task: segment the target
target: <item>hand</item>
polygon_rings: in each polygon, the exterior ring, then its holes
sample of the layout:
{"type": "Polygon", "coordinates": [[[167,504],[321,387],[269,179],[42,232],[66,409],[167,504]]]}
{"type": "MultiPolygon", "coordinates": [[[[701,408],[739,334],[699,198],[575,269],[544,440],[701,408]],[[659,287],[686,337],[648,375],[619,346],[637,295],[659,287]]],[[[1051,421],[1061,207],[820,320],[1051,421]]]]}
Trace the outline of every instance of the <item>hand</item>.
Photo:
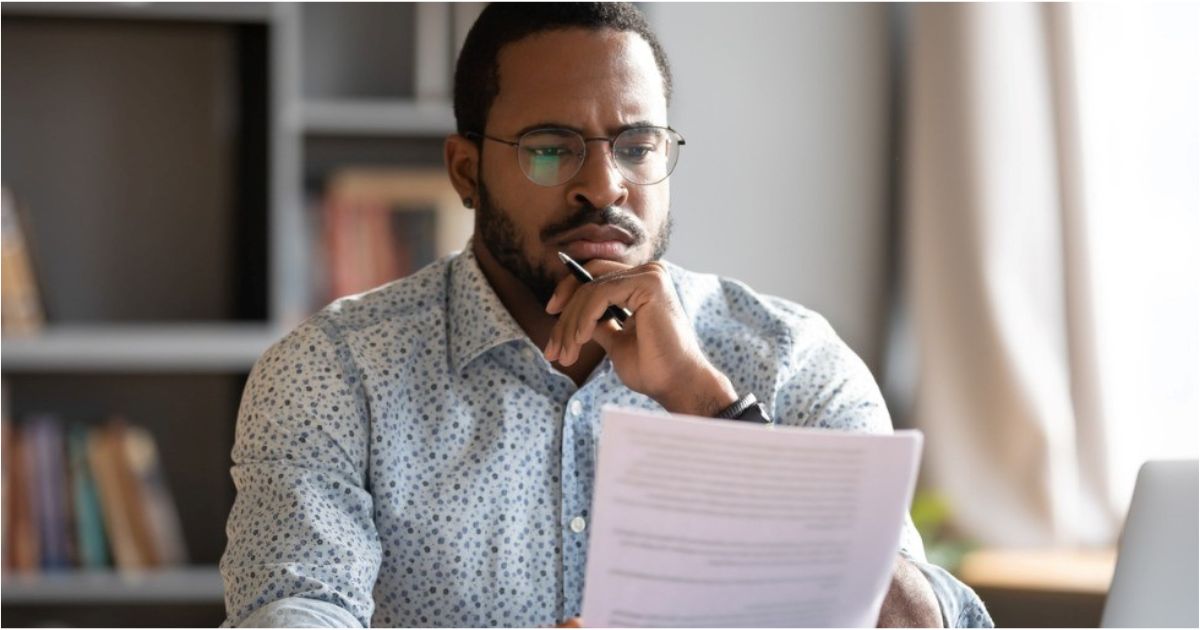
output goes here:
{"type": "Polygon", "coordinates": [[[931,586],[921,571],[904,557],[900,556],[896,562],[891,584],[881,607],[877,627],[915,627],[938,628],[942,627],[941,609],[931,586]]]}
{"type": "Polygon", "coordinates": [[[556,628],[582,628],[583,626],[581,617],[574,617],[568,619],[561,624],[557,625],[556,628]]]}
{"type": "Polygon", "coordinates": [[[683,310],[666,267],[657,261],[634,267],[596,258],[584,265],[596,280],[585,285],[568,274],[558,285],[546,308],[547,313],[560,315],[545,349],[546,359],[568,366],[576,361],[583,346],[594,339],[607,353],[619,378],[629,388],[653,398],[671,412],[710,417],[736,401],[738,396],[730,381],[713,366],[703,354],[691,324],[683,310]],[[609,305],[622,306],[634,314],[622,325],[612,319],[597,323],[609,305]]]}

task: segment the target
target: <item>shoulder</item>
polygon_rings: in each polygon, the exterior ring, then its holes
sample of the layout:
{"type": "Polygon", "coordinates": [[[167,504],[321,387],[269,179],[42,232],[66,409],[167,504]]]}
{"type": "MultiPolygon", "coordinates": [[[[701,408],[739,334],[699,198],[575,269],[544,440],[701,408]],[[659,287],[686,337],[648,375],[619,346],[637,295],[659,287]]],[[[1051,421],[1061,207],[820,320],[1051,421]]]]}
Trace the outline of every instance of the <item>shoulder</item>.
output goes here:
{"type": "Polygon", "coordinates": [[[395,323],[414,318],[424,318],[431,312],[440,313],[445,311],[451,269],[459,255],[455,253],[442,258],[409,275],[358,294],[342,297],[334,301],[312,316],[309,321],[314,325],[344,333],[349,333],[375,328],[383,324],[395,323]]]}
{"type": "Polygon", "coordinates": [[[320,353],[322,359],[344,363],[356,352],[339,356],[342,352],[349,353],[358,340],[373,339],[401,339],[392,333],[422,329],[428,332],[430,320],[441,321],[445,314],[450,270],[458,254],[452,254],[428,265],[410,275],[357,294],[341,297],[317,311],[290,331],[263,354],[258,363],[269,363],[300,354],[320,353]]]}
{"type": "Polygon", "coordinates": [[[664,261],[669,271],[684,309],[701,336],[714,333],[736,333],[760,339],[789,351],[840,341],[827,320],[817,312],[784,298],[760,293],[738,280],[713,274],[694,272],[664,261]]]}
{"type": "Polygon", "coordinates": [[[756,292],[743,282],[715,275],[691,272],[672,264],[668,266],[684,309],[692,322],[702,347],[709,359],[731,379],[739,390],[752,391],[766,398],[782,423],[839,428],[860,428],[883,431],[891,422],[875,410],[882,407],[878,388],[865,364],[836,333],[827,320],[816,312],[789,300],[756,292]]]}

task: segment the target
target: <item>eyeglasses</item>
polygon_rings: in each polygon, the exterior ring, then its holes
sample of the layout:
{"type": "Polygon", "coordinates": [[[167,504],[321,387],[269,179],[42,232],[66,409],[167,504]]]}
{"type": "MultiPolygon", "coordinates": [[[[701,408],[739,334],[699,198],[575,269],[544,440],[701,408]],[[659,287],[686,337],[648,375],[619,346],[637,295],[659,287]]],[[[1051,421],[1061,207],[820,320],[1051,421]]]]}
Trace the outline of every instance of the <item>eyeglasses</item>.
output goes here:
{"type": "Polygon", "coordinates": [[[557,128],[536,129],[523,134],[515,142],[476,132],[466,132],[465,137],[486,139],[516,147],[519,165],[523,173],[535,184],[549,187],[561,185],[574,177],[585,163],[588,142],[603,141],[609,144],[612,162],[625,179],[634,185],[650,185],[662,182],[672,173],[678,160],[680,147],[686,143],[679,133],[668,127],[647,126],[627,129],[612,138],[601,137],[587,138],[572,130],[557,128]]]}

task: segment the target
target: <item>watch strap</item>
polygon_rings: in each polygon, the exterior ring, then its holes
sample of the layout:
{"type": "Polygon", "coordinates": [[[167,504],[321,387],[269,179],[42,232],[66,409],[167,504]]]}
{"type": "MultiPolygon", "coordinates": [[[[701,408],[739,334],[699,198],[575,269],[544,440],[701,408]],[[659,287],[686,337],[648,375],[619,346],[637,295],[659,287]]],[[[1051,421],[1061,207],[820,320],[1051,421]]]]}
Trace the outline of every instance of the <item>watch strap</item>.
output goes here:
{"type": "Polygon", "coordinates": [[[753,393],[748,393],[727,407],[715,416],[717,419],[741,419],[746,412],[756,405],[762,405],[753,393]]]}

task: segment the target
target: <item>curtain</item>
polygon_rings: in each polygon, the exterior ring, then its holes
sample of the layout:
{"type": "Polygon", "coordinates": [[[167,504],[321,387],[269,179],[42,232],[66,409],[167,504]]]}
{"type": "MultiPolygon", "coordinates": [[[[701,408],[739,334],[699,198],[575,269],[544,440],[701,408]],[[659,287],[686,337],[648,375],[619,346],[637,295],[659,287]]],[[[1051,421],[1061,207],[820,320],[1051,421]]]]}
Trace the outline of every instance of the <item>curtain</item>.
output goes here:
{"type": "MultiPolygon", "coordinates": [[[[1181,383],[1197,375],[1195,256],[1196,174],[1184,172],[1198,144],[1194,121],[1183,121],[1171,141],[1186,163],[1170,167],[1176,176],[1151,196],[1148,181],[1127,178],[1122,189],[1142,192],[1141,204],[1113,207],[1112,165],[1103,161],[1114,125],[1145,122],[1131,111],[1095,113],[1115,80],[1096,71],[1095,29],[1076,5],[994,4],[915,5],[908,15],[903,174],[905,301],[910,305],[918,368],[913,419],[927,433],[925,479],[948,497],[962,531],[985,545],[1013,546],[1112,544],[1119,529],[1136,465],[1148,456],[1196,453],[1196,391],[1181,383]],[[1169,214],[1180,234],[1165,237],[1157,230],[1143,245],[1175,252],[1146,261],[1114,244],[1113,226],[1144,225],[1169,214]],[[1192,289],[1149,290],[1150,302],[1129,307],[1112,269],[1164,275],[1174,281],[1191,279],[1192,289]],[[1133,444],[1128,436],[1164,432],[1174,444],[1190,443],[1174,453],[1133,444]],[[1126,345],[1144,354],[1140,341],[1157,324],[1163,345],[1156,356],[1132,358],[1126,345]],[[1146,202],[1175,195],[1166,210],[1146,211],[1146,202]],[[1154,407],[1146,399],[1162,397],[1165,382],[1174,402],[1154,407]],[[1178,311],[1169,315],[1143,307],[1172,303],[1178,311]],[[1141,320],[1113,316],[1121,308],[1141,313],[1141,320]]],[[[1200,74],[1194,56],[1170,62],[1193,72],[1168,89],[1188,91],[1200,74]]],[[[1164,156],[1146,155],[1153,165],[1164,156]]],[[[1138,53],[1124,49],[1127,62],[1138,53]]]]}

